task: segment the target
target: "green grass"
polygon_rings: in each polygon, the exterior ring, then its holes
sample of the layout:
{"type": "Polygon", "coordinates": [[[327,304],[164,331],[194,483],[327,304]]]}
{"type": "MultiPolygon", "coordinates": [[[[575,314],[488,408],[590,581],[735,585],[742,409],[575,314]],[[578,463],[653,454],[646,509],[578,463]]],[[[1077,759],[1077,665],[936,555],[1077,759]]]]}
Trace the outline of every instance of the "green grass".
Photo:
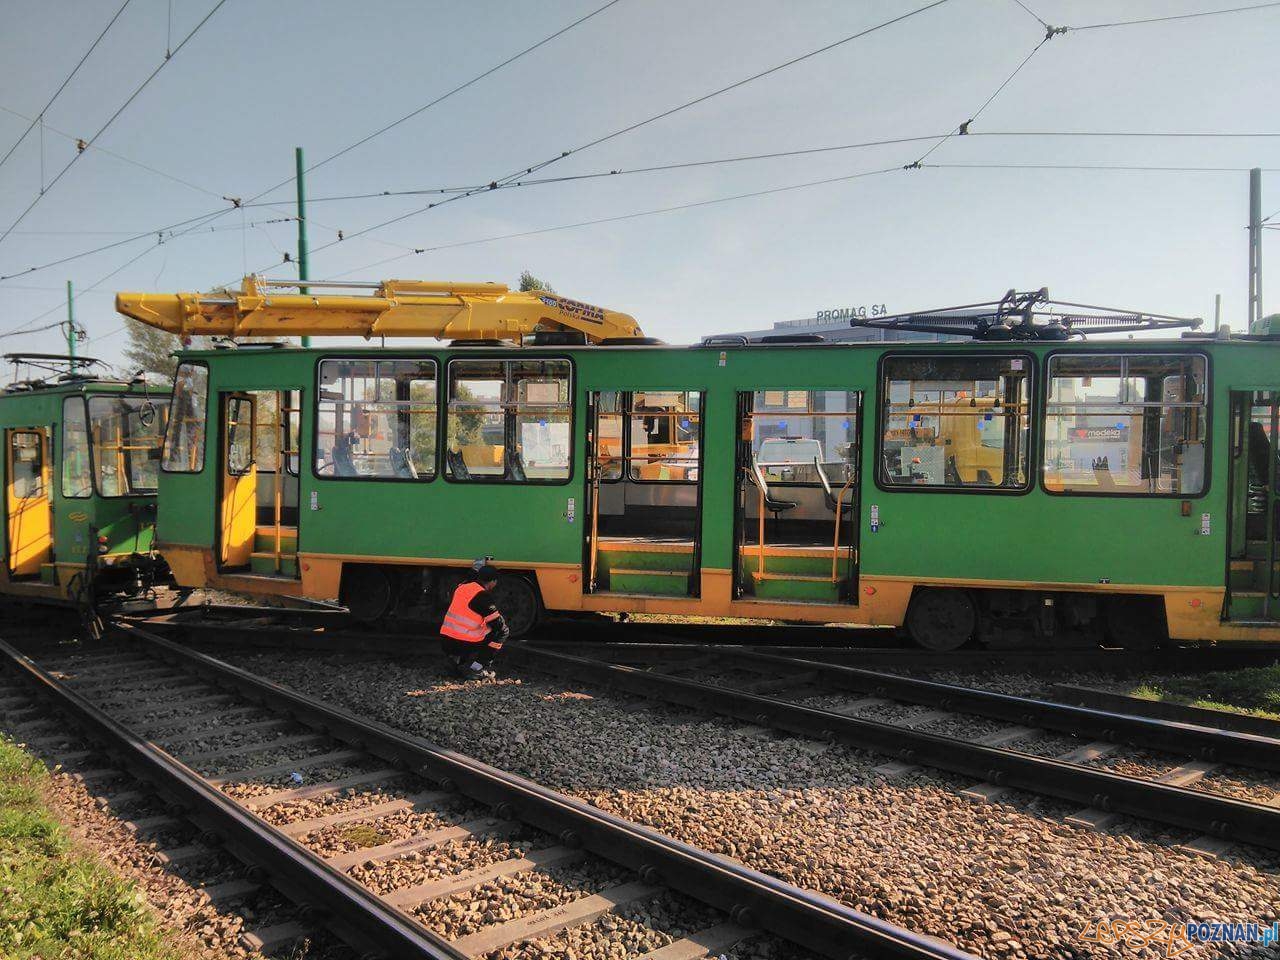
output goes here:
{"type": "Polygon", "coordinates": [[[1130,695],[1145,699],[1168,701],[1200,707],[1250,714],[1280,720],[1280,663],[1271,666],[1230,671],[1211,672],[1200,676],[1168,678],[1157,683],[1146,683],[1129,690],[1130,695]]]}
{"type": "Polygon", "coordinates": [[[142,894],[135,885],[113,874],[102,862],[75,848],[47,805],[43,793],[48,774],[43,764],[0,736],[0,956],[10,960],[54,960],[61,957],[82,960],[178,960],[188,955],[166,942],[167,932],[158,928],[142,894]]]}

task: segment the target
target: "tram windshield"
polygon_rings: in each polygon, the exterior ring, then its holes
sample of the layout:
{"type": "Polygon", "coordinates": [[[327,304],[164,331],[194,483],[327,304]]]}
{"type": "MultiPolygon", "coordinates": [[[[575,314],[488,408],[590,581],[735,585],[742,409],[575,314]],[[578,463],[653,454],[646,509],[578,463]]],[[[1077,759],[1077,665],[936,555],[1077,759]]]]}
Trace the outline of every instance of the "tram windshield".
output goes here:
{"type": "Polygon", "coordinates": [[[153,494],[156,490],[163,438],[168,419],[169,397],[155,398],[136,395],[98,395],[88,399],[89,424],[95,480],[101,497],[115,497],[153,494]]]}

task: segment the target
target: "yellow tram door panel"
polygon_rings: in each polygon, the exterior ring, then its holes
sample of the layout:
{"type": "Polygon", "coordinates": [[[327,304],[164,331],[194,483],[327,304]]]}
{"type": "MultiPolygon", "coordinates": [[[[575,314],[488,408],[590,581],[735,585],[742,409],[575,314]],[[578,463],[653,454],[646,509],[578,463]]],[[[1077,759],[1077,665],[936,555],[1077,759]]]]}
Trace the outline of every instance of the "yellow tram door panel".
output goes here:
{"type": "Polygon", "coordinates": [[[257,496],[257,477],[254,436],[255,425],[254,398],[243,394],[224,395],[224,427],[222,469],[222,491],[220,521],[220,559],[223,566],[242,567],[250,564],[256,530],[257,496]]]}
{"type": "Polygon", "coordinates": [[[39,576],[43,564],[51,562],[53,545],[52,528],[52,511],[49,493],[49,479],[46,452],[46,432],[42,429],[6,431],[7,469],[6,497],[8,568],[11,577],[39,576]]]}

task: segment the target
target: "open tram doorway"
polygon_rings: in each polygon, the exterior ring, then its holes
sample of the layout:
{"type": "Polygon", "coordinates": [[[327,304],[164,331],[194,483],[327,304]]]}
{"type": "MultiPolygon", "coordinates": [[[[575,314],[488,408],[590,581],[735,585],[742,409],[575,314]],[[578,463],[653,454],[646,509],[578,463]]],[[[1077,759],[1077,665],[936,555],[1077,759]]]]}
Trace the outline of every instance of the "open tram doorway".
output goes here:
{"type": "Polygon", "coordinates": [[[6,549],[7,569],[10,579],[36,578],[41,575],[43,566],[53,561],[53,523],[48,456],[48,431],[42,427],[5,430],[6,452],[6,549]]]}
{"type": "Polygon", "coordinates": [[[1239,623],[1260,622],[1273,623],[1280,620],[1280,558],[1277,554],[1280,537],[1280,519],[1277,515],[1277,503],[1280,498],[1280,453],[1275,445],[1280,434],[1280,395],[1279,391],[1231,391],[1231,460],[1229,476],[1229,536],[1227,619],[1239,623]]]}
{"type": "Polygon", "coordinates": [[[736,542],[734,578],[735,598],[786,603],[857,603],[859,504],[859,426],[863,394],[854,390],[766,389],[738,393],[737,481],[735,519],[736,542]]]}
{"type": "Polygon", "coordinates": [[[265,390],[221,393],[222,438],[219,519],[219,563],[223,571],[295,579],[300,575],[298,560],[300,390],[265,390]]]}
{"type": "Polygon", "coordinates": [[[588,397],[587,526],[584,577],[586,592],[685,598],[700,596],[702,475],[702,392],[680,390],[593,391],[588,397]]]}

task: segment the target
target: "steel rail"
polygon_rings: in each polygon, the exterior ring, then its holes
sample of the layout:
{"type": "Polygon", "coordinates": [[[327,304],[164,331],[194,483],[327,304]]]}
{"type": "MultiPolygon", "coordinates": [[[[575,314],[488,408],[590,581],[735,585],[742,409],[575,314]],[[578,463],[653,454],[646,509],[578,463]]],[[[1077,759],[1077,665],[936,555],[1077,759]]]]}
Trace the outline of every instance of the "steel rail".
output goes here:
{"type": "Polygon", "coordinates": [[[1125,813],[1271,849],[1280,849],[1280,809],[1123,775],[1068,762],[981,745],[959,739],[844,715],[716,685],[518,645],[509,653],[509,660],[544,672],[600,684],[804,736],[833,740],[908,762],[1080,803],[1096,809],[1125,813]]]}
{"type": "Polygon", "coordinates": [[[816,684],[963,713],[974,714],[1024,725],[1057,730],[1098,739],[1137,745],[1216,762],[1231,763],[1280,772],[1280,739],[1200,725],[1190,721],[1181,722],[999,693],[824,662],[741,650],[724,651],[708,647],[707,652],[730,662],[753,663],[794,668],[797,673],[817,673],[816,684]]]}
{"type": "Polygon", "coordinates": [[[46,672],[8,643],[0,641],[3,663],[71,719],[90,738],[116,756],[125,769],[183,811],[183,815],[246,863],[265,870],[272,886],[299,905],[304,915],[315,919],[361,952],[370,951],[389,958],[430,958],[434,960],[466,960],[466,956],[361,885],[244,808],[166,752],[136,734],[46,672]]]}
{"type": "Polygon", "coordinates": [[[1232,731],[1280,740],[1280,719],[1194,706],[1173,702],[1146,699],[1094,688],[1057,683],[1052,689],[1064,702],[1102,710],[1113,709],[1151,718],[1232,731]]]}
{"type": "Polygon", "coordinates": [[[114,625],[163,659],[207,677],[210,681],[324,730],[329,735],[496,809],[499,817],[518,819],[558,837],[562,845],[577,846],[637,872],[645,883],[665,885],[728,913],[737,924],[759,928],[827,956],[845,958],[853,951],[876,957],[977,960],[958,948],[860,912],[823,895],[797,887],[623,819],[528,780],[388,726],[314,699],[126,623],[114,625]]]}

